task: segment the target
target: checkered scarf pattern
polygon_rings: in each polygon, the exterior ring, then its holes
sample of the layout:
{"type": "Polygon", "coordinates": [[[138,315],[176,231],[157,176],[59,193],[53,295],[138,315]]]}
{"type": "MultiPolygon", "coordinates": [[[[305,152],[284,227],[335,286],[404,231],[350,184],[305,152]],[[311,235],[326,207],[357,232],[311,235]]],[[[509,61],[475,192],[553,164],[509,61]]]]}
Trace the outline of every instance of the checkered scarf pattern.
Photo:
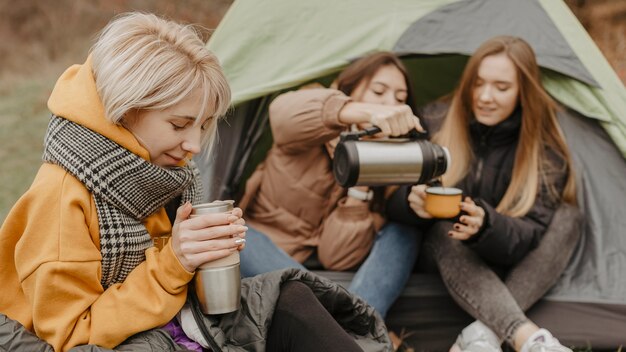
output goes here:
{"type": "Polygon", "coordinates": [[[49,124],[44,144],[43,160],[60,166],[81,181],[91,193],[95,202],[99,222],[102,271],[101,283],[105,289],[115,283],[123,282],[129,273],[145,259],[145,251],[153,245],[151,237],[142,223],[143,220],[182,193],[182,203],[187,201],[198,203],[202,194],[200,179],[197,168],[191,161],[184,167],[163,168],[149,162],[109,139],[85,127],[58,116],[53,115],[49,124]]]}

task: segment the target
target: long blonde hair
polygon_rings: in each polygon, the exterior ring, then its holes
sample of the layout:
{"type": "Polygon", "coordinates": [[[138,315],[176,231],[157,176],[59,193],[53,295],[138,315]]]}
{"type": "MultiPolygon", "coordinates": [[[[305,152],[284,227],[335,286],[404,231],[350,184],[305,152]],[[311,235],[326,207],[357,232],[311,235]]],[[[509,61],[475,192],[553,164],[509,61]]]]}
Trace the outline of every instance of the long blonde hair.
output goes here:
{"type": "Polygon", "coordinates": [[[102,31],[91,51],[93,63],[93,72],[98,92],[104,106],[106,118],[119,125],[128,111],[146,109],[161,110],[175,105],[187,97],[196,89],[202,89],[203,103],[196,119],[196,123],[203,121],[203,117],[212,116],[212,120],[205,130],[203,142],[212,141],[217,129],[217,119],[223,117],[229,108],[231,97],[230,87],[215,55],[207,49],[199,34],[193,26],[180,24],[149,14],[134,12],[120,15],[108,24],[102,31]]]}
{"type": "Polygon", "coordinates": [[[547,162],[544,147],[551,149],[567,163],[568,177],[564,191],[560,195],[565,202],[575,203],[575,182],[569,152],[563,135],[556,118],[556,104],[541,85],[540,72],[534,52],[527,42],[517,37],[500,36],[491,39],[482,44],[470,58],[464,70],[457,88],[453,94],[451,104],[440,131],[433,137],[433,141],[448,148],[454,161],[443,177],[443,185],[454,185],[461,181],[467,174],[474,157],[470,143],[469,125],[473,118],[473,92],[477,78],[478,68],[485,57],[503,53],[511,60],[516,68],[520,90],[519,99],[522,109],[522,121],[518,147],[516,152],[511,182],[496,209],[500,213],[515,217],[525,216],[534,203],[537,192],[545,176],[547,162]]]}

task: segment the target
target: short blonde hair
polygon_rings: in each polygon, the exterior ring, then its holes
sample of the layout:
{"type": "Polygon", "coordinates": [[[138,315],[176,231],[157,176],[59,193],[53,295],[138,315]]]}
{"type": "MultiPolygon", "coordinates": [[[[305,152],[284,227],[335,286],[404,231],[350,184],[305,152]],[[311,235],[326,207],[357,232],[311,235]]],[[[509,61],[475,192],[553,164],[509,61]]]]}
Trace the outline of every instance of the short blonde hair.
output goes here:
{"type": "Polygon", "coordinates": [[[212,140],[217,128],[217,119],[223,117],[228,110],[231,98],[230,88],[216,56],[208,50],[194,26],[180,24],[149,14],[132,12],[120,15],[113,20],[103,29],[91,50],[94,76],[98,92],[104,107],[106,118],[119,125],[128,111],[141,109],[159,110],[174,106],[198,88],[203,91],[203,103],[196,119],[198,124],[207,116],[213,116],[212,121],[206,130],[204,141],[212,140]]]}

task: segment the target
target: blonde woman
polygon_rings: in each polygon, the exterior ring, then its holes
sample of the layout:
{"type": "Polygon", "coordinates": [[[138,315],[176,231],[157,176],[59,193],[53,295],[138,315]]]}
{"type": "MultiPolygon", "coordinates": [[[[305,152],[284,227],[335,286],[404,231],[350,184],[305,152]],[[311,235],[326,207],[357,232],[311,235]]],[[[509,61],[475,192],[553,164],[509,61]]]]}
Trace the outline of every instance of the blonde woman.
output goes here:
{"type": "MultiPolygon", "coordinates": [[[[45,140],[44,161],[30,189],[15,205],[0,230],[0,350],[47,350],[64,351],[88,344],[89,351],[125,345],[121,350],[146,351],[183,350],[179,343],[196,352],[210,347],[219,350],[238,344],[254,350],[309,351],[360,351],[349,331],[368,331],[362,323],[384,326],[361,301],[327,281],[294,270],[243,282],[242,311],[205,322],[211,336],[187,338],[175,317],[187,299],[188,286],[198,266],[244,249],[246,227],[239,207],[230,214],[212,214],[190,219],[191,203],[200,201],[201,186],[191,157],[214,138],[216,122],[230,107],[230,89],[219,63],[192,28],[148,14],[132,13],[120,16],[106,26],[84,64],[71,66],[59,79],[47,104],[53,113],[45,140]],[[344,329],[316,298],[311,285],[342,301],[352,317],[339,313],[344,329]],[[248,291],[254,299],[246,300],[248,291]]],[[[382,349],[391,344],[384,337],[377,340],[382,349]]]]}
{"type": "MultiPolygon", "coordinates": [[[[502,36],[489,40],[479,47],[467,64],[440,128],[431,140],[448,148],[454,161],[443,177],[442,185],[460,187],[466,196],[460,204],[462,215],[456,219],[435,219],[424,209],[425,185],[406,187],[393,196],[389,210],[390,218],[417,223],[428,229],[425,251],[432,255],[449,291],[458,304],[477,320],[461,333],[452,351],[499,351],[503,340],[519,351],[544,350],[567,351],[547,330],[535,326],[523,313],[552,286],[565,266],[576,241],[569,238],[542,238],[558,207],[563,203],[575,203],[574,178],[568,150],[556,119],[556,105],[541,85],[540,72],[532,48],[521,38],[502,36]],[[551,255],[530,265],[522,260],[540,244],[551,255]],[[495,273],[508,272],[503,280],[495,273]]],[[[432,123],[427,125],[432,132],[435,128],[432,123]]]]}

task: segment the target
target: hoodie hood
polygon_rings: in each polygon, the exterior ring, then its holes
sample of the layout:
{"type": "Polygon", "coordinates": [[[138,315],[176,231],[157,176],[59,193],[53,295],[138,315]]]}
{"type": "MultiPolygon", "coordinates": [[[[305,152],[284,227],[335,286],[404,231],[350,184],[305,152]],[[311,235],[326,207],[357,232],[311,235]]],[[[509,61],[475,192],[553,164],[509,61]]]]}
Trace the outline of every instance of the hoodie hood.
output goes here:
{"type": "Polygon", "coordinates": [[[63,73],[57,81],[48,102],[48,108],[53,114],[79,124],[110,139],[123,147],[145,159],[150,160],[149,153],[137,140],[131,132],[122,126],[113,123],[106,119],[103,105],[97,91],[92,68],[91,54],[83,65],[72,65],[63,73]]]}

